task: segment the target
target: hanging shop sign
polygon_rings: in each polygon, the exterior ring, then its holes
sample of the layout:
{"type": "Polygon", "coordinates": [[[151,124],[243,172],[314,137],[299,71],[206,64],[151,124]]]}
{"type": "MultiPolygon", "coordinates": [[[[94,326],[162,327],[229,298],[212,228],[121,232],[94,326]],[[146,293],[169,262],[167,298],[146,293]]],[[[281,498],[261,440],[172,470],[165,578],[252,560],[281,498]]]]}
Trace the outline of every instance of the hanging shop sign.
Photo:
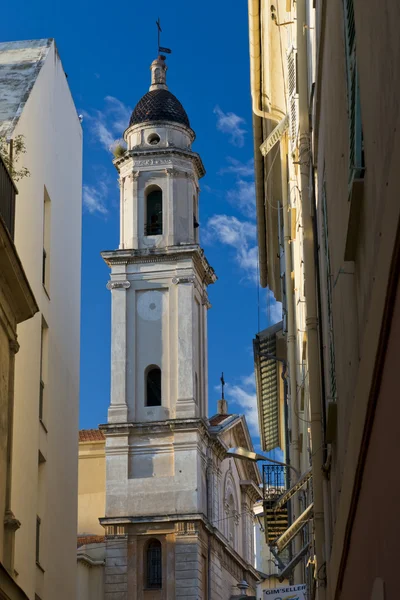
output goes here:
{"type": "Polygon", "coordinates": [[[266,590],[263,591],[263,600],[307,600],[306,593],[306,584],[295,585],[266,590]]]}

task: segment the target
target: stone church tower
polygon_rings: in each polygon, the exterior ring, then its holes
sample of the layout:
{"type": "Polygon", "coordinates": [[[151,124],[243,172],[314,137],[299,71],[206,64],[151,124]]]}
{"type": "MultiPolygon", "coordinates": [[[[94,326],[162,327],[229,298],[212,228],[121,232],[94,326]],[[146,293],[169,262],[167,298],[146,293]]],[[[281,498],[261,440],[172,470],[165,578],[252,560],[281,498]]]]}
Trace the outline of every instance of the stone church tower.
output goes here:
{"type": "MultiPolygon", "coordinates": [[[[198,243],[198,214],[199,180],[205,173],[201,158],[191,149],[195,136],[184,108],[167,87],[165,58],[161,55],[151,64],[151,85],[134,110],[124,135],[128,150],[114,162],[119,173],[120,193],[120,249],[101,253],[112,272],[108,286],[112,296],[111,399],[107,424],[101,427],[106,437],[106,516],[100,519],[106,534],[105,596],[109,600],[182,598],[196,600],[211,598],[212,583],[210,538],[212,517],[218,517],[221,471],[218,466],[224,457],[226,447],[207,419],[207,286],[217,279],[198,243]]],[[[251,506],[251,489],[243,490],[251,506]]],[[[239,568],[236,579],[244,579],[244,570],[239,568]]],[[[230,598],[232,584],[227,596],[215,594],[213,598],[230,598]]]]}

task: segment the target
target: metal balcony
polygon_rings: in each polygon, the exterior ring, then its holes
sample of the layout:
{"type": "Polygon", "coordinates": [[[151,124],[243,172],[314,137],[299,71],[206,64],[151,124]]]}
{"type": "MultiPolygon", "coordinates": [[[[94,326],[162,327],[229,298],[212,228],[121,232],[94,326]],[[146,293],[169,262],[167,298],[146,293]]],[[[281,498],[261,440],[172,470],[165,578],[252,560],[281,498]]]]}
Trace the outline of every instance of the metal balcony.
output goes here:
{"type": "Polygon", "coordinates": [[[0,215],[4,222],[12,239],[14,240],[15,205],[15,198],[17,193],[17,189],[7,168],[3,160],[0,155],[0,215]]]}
{"type": "Polygon", "coordinates": [[[277,501],[287,489],[287,477],[288,479],[287,467],[275,465],[271,465],[263,464],[263,496],[264,524],[266,541],[268,545],[273,545],[276,539],[280,537],[287,529],[289,524],[288,515],[288,510],[286,505],[277,509],[274,506],[277,501]]]}

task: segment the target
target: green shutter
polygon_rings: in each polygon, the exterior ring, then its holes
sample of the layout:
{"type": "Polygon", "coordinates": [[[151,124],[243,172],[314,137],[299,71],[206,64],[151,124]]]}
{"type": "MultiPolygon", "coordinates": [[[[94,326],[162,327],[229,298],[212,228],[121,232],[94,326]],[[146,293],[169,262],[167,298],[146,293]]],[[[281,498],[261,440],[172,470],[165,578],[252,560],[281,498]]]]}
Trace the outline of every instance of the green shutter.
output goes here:
{"type": "Polygon", "coordinates": [[[354,179],[363,177],[364,172],[363,139],[361,119],[361,110],[359,94],[358,78],[356,58],[356,37],[353,0],[343,0],[345,28],[345,37],[346,59],[347,81],[348,110],[349,128],[349,186],[351,187],[354,179]]]}
{"type": "Polygon", "coordinates": [[[325,263],[327,298],[328,337],[329,363],[330,388],[329,393],[329,398],[332,400],[336,400],[336,380],[335,357],[334,332],[333,327],[333,295],[332,276],[330,260],[328,230],[328,222],[325,178],[324,177],[322,188],[322,200],[321,204],[323,223],[322,233],[323,241],[322,249],[323,251],[323,258],[325,263]]]}

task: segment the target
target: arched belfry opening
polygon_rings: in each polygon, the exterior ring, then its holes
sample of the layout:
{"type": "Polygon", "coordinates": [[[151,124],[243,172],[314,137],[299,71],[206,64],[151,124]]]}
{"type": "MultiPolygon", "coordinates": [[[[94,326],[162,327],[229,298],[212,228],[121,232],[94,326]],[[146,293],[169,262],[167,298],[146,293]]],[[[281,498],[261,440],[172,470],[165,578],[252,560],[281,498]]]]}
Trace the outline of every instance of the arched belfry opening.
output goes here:
{"type": "Polygon", "coordinates": [[[145,219],[145,235],[161,235],[163,232],[163,197],[162,190],[156,186],[152,186],[146,190],[145,199],[145,208],[146,212],[145,219]]]}
{"type": "Polygon", "coordinates": [[[146,406],[161,406],[162,402],[161,370],[158,366],[152,365],[146,369],[145,377],[146,391],[146,406]]]}

